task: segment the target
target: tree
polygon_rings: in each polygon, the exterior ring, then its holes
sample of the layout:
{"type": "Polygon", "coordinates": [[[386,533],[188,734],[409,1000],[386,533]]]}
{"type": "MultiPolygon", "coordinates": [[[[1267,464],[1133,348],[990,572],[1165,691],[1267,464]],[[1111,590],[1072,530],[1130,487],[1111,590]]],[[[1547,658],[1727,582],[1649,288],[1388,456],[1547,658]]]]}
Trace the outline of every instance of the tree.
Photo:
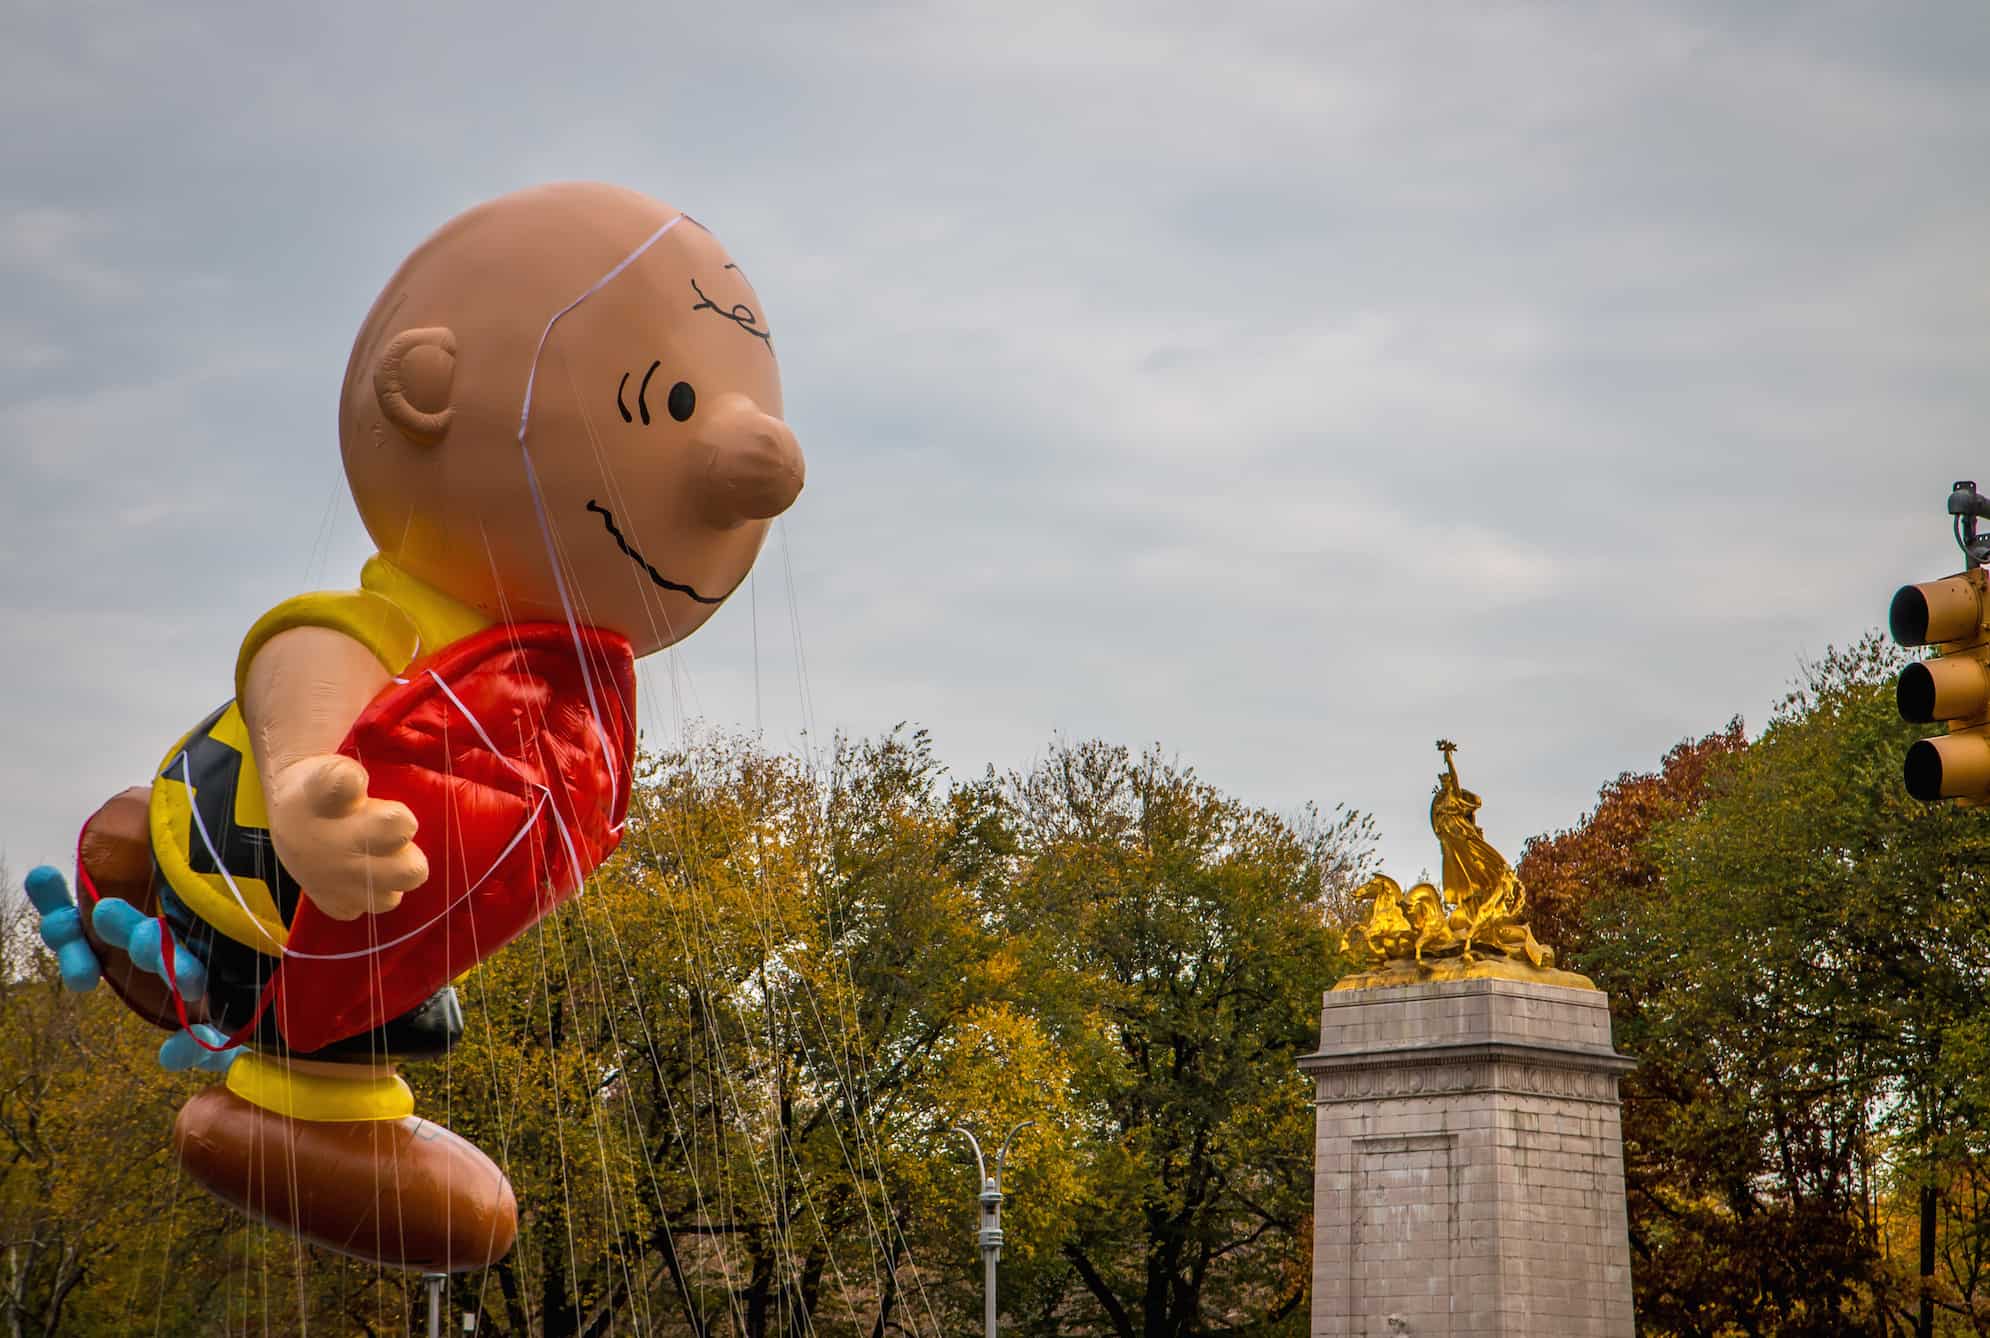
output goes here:
{"type": "Polygon", "coordinates": [[[1054,748],[1038,766],[1004,786],[1017,834],[1018,867],[999,914],[1000,931],[1016,946],[1028,999],[1072,1064],[1085,1204],[1055,1264],[1021,1275],[1016,1309],[1028,1332],[1173,1338],[1177,1335],[1301,1332],[1305,1321],[1313,1171],[1311,1091],[1295,1062],[1316,1043],[1319,996],[1344,967],[1321,908],[1327,892],[1358,874],[1364,819],[1293,825],[1223,794],[1159,756],[1090,742],[1054,748]]]}
{"type": "MultiPolygon", "coordinates": [[[[1367,826],[1355,815],[1286,821],[1221,794],[1183,770],[1098,743],[1059,748],[1027,775],[950,781],[922,732],[902,730],[813,759],[769,754],[748,740],[709,736],[643,762],[622,848],[578,896],[459,981],[468,1031],[448,1059],[407,1069],[421,1111],[483,1146],[509,1173],[520,1201],[520,1239],[500,1265],[450,1281],[450,1310],[478,1310],[483,1333],[771,1338],[968,1332],[981,1308],[973,1177],[955,1123],[992,1137],[1031,1119],[1008,1164],[1003,1296],[1016,1333],[1283,1334],[1303,1327],[1311,1174],[1311,1092],[1295,1061],[1313,1046],[1318,995],[1339,971],[1323,911],[1359,877],[1367,826]]],[[[0,1098],[0,1224],[5,1312],[22,1331],[124,1332],[153,1315],[161,1331],[344,1329],[404,1333],[424,1309],[417,1281],[249,1224],[181,1183],[165,1147],[175,1105],[207,1079],[158,1073],[151,1056],[159,1038],[105,995],[67,996],[18,913],[3,947],[30,970],[0,993],[0,1052],[18,1058],[0,1098]]]]}
{"type": "Polygon", "coordinates": [[[38,951],[35,913],[18,896],[0,901],[0,1161],[0,1319],[9,1338],[60,1333],[125,1332],[141,1327],[164,1332],[221,1329],[230,1297],[218,1289],[174,1285],[174,1271],[182,1266],[220,1277],[243,1239],[218,1206],[178,1183],[171,1164],[169,1137],[176,1107],[199,1083],[158,1069],[152,1058],[163,1035],[130,1015],[105,988],[81,996],[64,990],[51,957],[38,951]]]}
{"type": "Polygon", "coordinates": [[[1914,734],[1899,721],[1887,683],[1898,657],[1872,637],[1811,667],[1757,741],[1745,748],[1721,746],[1697,786],[1680,766],[1672,799],[1651,809],[1647,840],[1636,842],[1638,784],[1621,788],[1597,809],[1622,829],[1587,842],[1562,837],[1531,850],[1545,884],[1573,883],[1588,865],[1593,883],[1574,923],[1575,961],[1613,993],[1620,1045],[1641,1062],[1625,1088],[1627,1164],[1641,1321],[1654,1334],[1907,1332],[1919,1307],[1915,1276],[1889,1259],[1891,1208],[1904,1188],[1918,1202],[1959,1207],[1956,1176],[1966,1165],[1957,1142],[1981,1142],[1957,1051],[1980,1026],[1990,999],[1990,893],[1984,881],[1990,834],[1979,814],[1911,802],[1899,781],[1899,758],[1914,734]]]}
{"type": "Polygon", "coordinates": [[[1532,838],[1525,845],[1516,868],[1529,893],[1532,926],[1537,936],[1572,961],[1581,957],[1588,939],[1586,915],[1590,900],[1606,890],[1616,897],[1649,895],[1657,887],[1661,874],[1647,843],[1659,824],[1691,815],[1704,799],[1710,775],[1725,759],[1747,747],[1743,723],[1737,716],[1722,730],[1679,743],[1666,753],[1656,773],[1624,773],[1601,789],[1596,806],[1575,827],[1552,835],[1532,838]]]}
{"type": "Polygon", "coordinates": [[[501,1324],[515,1333],[600,1333],[621,1324],[694,1335],[863,1334],[948,1329],[946,1289],[934,1290],[935,1163],[949,1116],[980,1105],[992,1056],[1007,1064],[1004,1080],[1034,1090],[1057,1090],[1057,1058],[1025,1018],[989,1003],[989,940],[969,886],[986,832],[972,806],[947,793],[924,734],[899,732],[867,745],[839,744],[823,769],[719,736],[649,759],[636,790],[623,849],[576,902],[482,966],[471,987],[472,1036],[450,1070],[449,1102],[461,1126],[507,1156],[524,1210],[520,1245],[497,1271],[501,1324]]]}

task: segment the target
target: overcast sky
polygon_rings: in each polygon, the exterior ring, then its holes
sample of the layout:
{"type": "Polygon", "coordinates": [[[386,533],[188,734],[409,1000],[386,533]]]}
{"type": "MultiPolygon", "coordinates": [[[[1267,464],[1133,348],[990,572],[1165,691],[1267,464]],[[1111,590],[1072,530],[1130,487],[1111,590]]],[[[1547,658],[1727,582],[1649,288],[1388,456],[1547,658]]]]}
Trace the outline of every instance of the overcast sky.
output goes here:
{"type": "Polygon", "coordinates": [[[555,178],[604,178],[694,212],[751,272],[779,339],[789,413],[809,459],[808,486],[741,595],[681,649],[646,663],[644,717],[653,743],[697,720],[765,732],[773,745],[919,722],[958,771],[1025,766],[1056,737],[1154,742],[1238,796],[1286,811],[1307,800],[1372,810],[1399,878],[1436,863],[1425,807],[1445,734],[1502,850],[1580,817],[1601,783],[1740,713],[1758,728],[1804,658],[1879,623],[1893,587],[1959,566],[1941,509],[1950,480],[1990,473],[1990,6],[1238,4],[813,6],[472,4],[195,6],[8,0],[0,39],[0,847],[12,871],[67,858],[80,820],[229,693],[238,640],[261,611],[298,590],[351,585],[370,548],[342,485],[333,410],[359,318],[401,257],[448,216],[498,192],[555,178]]]}

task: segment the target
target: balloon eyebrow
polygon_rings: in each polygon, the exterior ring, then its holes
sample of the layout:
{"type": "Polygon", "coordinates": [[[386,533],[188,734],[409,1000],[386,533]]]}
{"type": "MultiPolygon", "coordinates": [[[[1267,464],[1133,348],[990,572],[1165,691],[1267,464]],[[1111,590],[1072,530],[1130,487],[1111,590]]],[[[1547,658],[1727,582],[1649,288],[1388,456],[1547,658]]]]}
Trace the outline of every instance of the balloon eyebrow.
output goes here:
{"type": "MultiPolygon", "coordinates": [[[[762,341],[771,354],[771,332],[758,324],[759,319],[748,304],[737,303],[723,310],[704,293],[693,277],[689,284],[700,300],[690,310],[711,310],[716,314],[735,323],[738,327],[762,341]]],[[[727,269],[736,269],[736,266],[728,265],[727,269]]]]}
{"type": "Polygon", "coordinates": [[[639,387],[638,404],[641,420],[644,425],[649,425],[651,421],[651,416],[645,400],[647,386],[651,378],[660,365],[660,360],[652,362],[645,374],[639,387]]]}
{"type": "Polygon", "coordinates": [[[625,423],[633,421],[633,417],[623,401],[623,393],[630,373],[625,372],[618,384],[617,397],[617,405],[621,418],[625,423]]]}

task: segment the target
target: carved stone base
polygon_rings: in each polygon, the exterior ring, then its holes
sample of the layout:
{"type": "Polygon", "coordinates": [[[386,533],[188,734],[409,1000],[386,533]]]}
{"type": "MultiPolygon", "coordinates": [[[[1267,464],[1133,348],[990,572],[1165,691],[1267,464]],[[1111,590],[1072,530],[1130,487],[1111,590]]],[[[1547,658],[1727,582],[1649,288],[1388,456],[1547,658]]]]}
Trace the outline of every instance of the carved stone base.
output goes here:
{"type": "Polygon", "coordinates": [[[1631,1338],[1633,1325],[1617,1080],[1634,1065],[1612,1050],[1607,997],[1597,990],[1526,980],[1476,978],[1329,992],[1324,1003],[1321,1051],[1301,1061],[1318,1085],[1312,1326],[1314,1338],[1552,1334],[1580,1338],[1631,1338]]]}

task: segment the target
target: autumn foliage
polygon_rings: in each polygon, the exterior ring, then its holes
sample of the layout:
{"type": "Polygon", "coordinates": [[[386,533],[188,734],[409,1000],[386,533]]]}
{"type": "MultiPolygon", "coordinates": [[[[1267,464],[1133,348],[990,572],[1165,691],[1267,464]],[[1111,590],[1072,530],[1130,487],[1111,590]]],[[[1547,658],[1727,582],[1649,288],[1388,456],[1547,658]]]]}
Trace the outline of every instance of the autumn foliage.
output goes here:
{"type": "MultiPolygon", "coordinates": [[[[1356,815],[1284,817],[1240,803],[1162,757],[1099,744],[1058,745],[1029,773],[950,781],[921,733],[901,732],[807,759],[717,737],[647,762],[622,849],[578,898],[460,982],[469,1031],[448,1060],[408,1071],[422,1110],[470,1137],[508,1169],[522,1205],[520,1242],[497,1268],[451,1280],[449,1317],[472,1310],[486,1335],[952,1335],[972,1330],[981,1309],[973,1165],[950,1125],[968,1123],[993,1147],[1014,1123],[1034,1120],[1010,1152],[1002,1287],[1011,1331],[1046,1335],[1297,1334],[1304,1328],[1310,1212],[1310,1089],[1295,1061],[1315,1040],[1319,997],[1341,968],[1325,911],[1360,874],[1366,827],[1356,815]]],[[[424,1318],[416,1280],[309,1249],[226,1213],[176,1176],[164,1149],[174,1106],[203,1081],[160,1074],[149,1057],[159,1038],[102,994],[65,995],[19,910],[5,926],[16,975],[0,996],[0,1051],[12,1064],[0,1107],[0,1315],[22,1333],[406,1332],[424,1318]]]]}
{"type": "Polygon", "coordinates": [[[1582,950],[1584,934],[1584,911],[1593,895],[1606,889],[1616,896],[1651,892],[1662,875],[1647,845],[1657,825],[1686,816],[1699,807],[1714,765],[1747,746],[1742,720],[1735,718],[1721,731],[1677,744],[1666,754],[1655,773],[1625,773],[1601,788],[1596,806],[1576,827],[1528,841],[1516,866],[1529,895],[1536,936],[1570,954],[1582,950]]]}
{"type": "Polygon", "coordinates": [[[1814,664],[1753,742],[1738,726],[1676,747],[1654,774],[1619,777],[1577,828],[1530,843],[1520,868],[1576,964],[1611,992],[1618,1044],[1640,1063],[1623,1084],[1626,1167],[1640,1331],[1655,1335],[1983,1334],[1990,1331],[1990,1219],[1983,1214],[1990,1142],[1981,1053],[1990,1000],[1990,821],[1976,813],[1909,800],[1900,781],[1900,758],[1916,733],[1900,721],[1890,689],[1899,654],[1873,637],[1814,664]]]}
{"type": "MultiPolygon", "coordinates": [[[[921,732],[903,730],[816,756],[772,754],[746,739],[708,738],[646,761],[623,848],[577,899],[460,982],[470,1029],[449,1060],[409,1071],[423,1109],[490,1150],[518,1186],[522,1235],[502,1265],[449,1283],[449,1324],[474,1311],[482,1334],[884,1337],[976,1332],[981,1299],[971,1164],[951,1125],[968,1123],[991,1144],[1024,1119],[1006,1179],[1003,1332],[1047,1338],[1296,1338],[1307,1325],[1313,1137],[1311,1090],[1295,1062],[1316,1044],[1320,995],[1346,967],[1336,947],[1372,843],[1358,813],[1279,815],[1219,791],[1157,751],[1061,743],[1020,774],[949,777],[921,732]]],[[[1606,784],[1576,826],[1529,842],[1520,861],[1539,935],[1611,994],[1618,1046],[1639,1063],[1622,1084],[1633,1267],[1641,1332],[1658,1337],[1990,1334],[1990,816],[1906,798],[1898,758],[1912,736],[1891,703],[1892,651],[1871,639],[1815,664],[1756,737],[1736,720],[1606,784]]],[[[18,902],[0,920],[0,1334],[423,1332],[417,1280],[308,1249],[223,1211],[176,1176],[165,1148],[174,1108],[205,1079],[162,1074],[150,1059],[159,1037],[104,994],[66,995],[18,902]]]]}

